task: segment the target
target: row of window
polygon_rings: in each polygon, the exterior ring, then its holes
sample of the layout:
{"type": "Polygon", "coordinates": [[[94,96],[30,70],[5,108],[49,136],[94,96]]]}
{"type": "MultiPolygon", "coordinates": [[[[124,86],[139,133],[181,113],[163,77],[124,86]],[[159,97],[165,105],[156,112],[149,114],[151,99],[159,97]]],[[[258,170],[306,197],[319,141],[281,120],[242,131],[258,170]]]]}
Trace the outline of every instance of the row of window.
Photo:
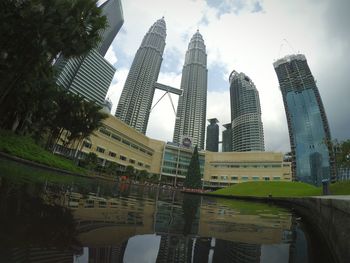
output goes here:
{"type": "MultiPolygon", "coordinates": [[[[129,163],[133,164],[137,164],[138,166],[143,167],[143,166],[148,169],[150,168],[150,165],[144,164],[141,162],[137,162],[133,159],[129,159],[129,163]]],[[[105,149],[101,147],[97,146],[96,149],[97,152],[105,154],[105,149]]],[[[116,157],[118,155],[114,152],[110,151],[109,150],[108,155],[112,157],[116,157]]],[[[128,160],[126,156],[120,155],[119,154],[119,159],[123,161],[127,161],[128,160]]],[[[84,146],[90,149],[91,149],[92,145],[90,144],[92,143],[84,142],[84,146]]]]}
{"type": "Polygon", "coordinates": [[[143,153],[145,153],[150,156],[151,156],[154,154],[150,151],[145,149],[140,146],[135,144],[124,138],[116,134],[111,132],[104,128],[100,128],[99,131],[101,133],[115,140],[119,141],[128,146],[143,153]]]}
{"type": "Polygon", "coordinates": [[[210,165],[216,168],[281,168],[281,164],[253,164],[255,165],[249,164],[212,164],[210,165]]]}
{"type": "MultiPolygon", "coordinates": [[[[223,175],[225,176],[211,176],[211,179],[214,180],[222,180],[226,181],[229,180],[234,181],[241,180],[245,181],[252,180],[257,180],[255,181],[261,180],[270,181],[270,177],[266,176],[261,176],[263,177],[257,176],[250,176],[252,177],[246,176],[240,176],[242,177],[236,176],[230,176],[232,177],[227,176],[223,175]]],[[[279,180],[282,178],[279,176],[275,176],[274,175],[273,180],[279,180]]]]}

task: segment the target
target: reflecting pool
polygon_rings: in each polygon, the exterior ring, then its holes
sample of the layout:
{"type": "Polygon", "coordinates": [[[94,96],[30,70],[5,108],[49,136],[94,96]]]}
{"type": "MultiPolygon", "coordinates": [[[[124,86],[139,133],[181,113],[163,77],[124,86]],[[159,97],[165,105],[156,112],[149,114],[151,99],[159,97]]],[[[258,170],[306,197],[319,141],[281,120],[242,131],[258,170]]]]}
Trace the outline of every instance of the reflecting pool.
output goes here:
{"type": "Polygon", "coordinates": [[[19,179],[8,173],[0,177],[0,262],[130,262],[140,263],[145,262],[255,262],[267,263],[332,262],[328,255],[328,248],[310,231],[300,217],[287,209],[268,204],[239,201],[190,195],[164,188],[87,180],[86,182],[54,183],[47,180],[38,181],[19,179]]]}

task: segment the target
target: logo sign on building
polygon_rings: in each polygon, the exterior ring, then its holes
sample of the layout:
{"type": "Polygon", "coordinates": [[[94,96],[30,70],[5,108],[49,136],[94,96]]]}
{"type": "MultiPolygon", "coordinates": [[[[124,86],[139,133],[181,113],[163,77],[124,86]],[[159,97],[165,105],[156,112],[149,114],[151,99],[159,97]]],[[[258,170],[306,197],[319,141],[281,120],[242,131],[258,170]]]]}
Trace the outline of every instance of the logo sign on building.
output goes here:
{"type": "Polygon", "coordinates": [[[182,135],[181,138],[181,145],[188,148],[192,147],[192,138],[188,136],[184,135],[182,135]]]}

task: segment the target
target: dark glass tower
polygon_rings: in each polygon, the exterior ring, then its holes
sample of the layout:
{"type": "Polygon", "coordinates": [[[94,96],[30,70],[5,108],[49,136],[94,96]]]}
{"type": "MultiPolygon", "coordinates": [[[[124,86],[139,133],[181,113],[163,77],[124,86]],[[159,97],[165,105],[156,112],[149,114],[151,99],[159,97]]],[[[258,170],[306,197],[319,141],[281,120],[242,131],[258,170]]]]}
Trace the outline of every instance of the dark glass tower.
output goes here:
{"type": "Polygon", "coordinates": [[[192,141],[192,145],[198,145],[198,149],[204,149],[205,130],[206,110],[207,86],[207,58],[206,49],[202,35],[197,31],[191,38],[185,58],[185,61],[182,72],[181,87],[183,94],[179,99],[173,139],[174,143],[181,143],[184,137],[190,138],[192,141]]]}
{"type": "Polygon", "coordinates": [[[136,54],[129,72],[116,110],[116,116],[130,126],[145,134],[146,131],[156,83],[159,74],[162,61],[162,56],[165,48],[166,30],[166,25],[163,17],[155,22],[144,37],[140,47],[136,54]]]}
{"type": "Polygon", "coordinates": [[[98,51],[103,57],[106,54],[115,37],[119,31],[124,22],[122,7],[121,0],[108,0],[99,7],[102,8],[103,13],[107,18],[108,27],[102,32],[101,36],[102,40],[98,46],[98,51]]]}
{"type": "Polygon", "coordinates": [[[104,57],[108,49],[116,35],[119,31],[124,21],[121,4],[120,0],[108,0],[100,6],[103,15],[106,16],[108,25],[106,29],[100,33],[101,35],[101,41],[96,48],[90,51],[87,55],[75,58],[67,59],[62,56],[58,58],[55,64],[58,73],[56,81],[60,86],[73,93],[81,95],[90,101],[93,101],[102,106],[104,102],[107,92],[116,70],[104,57]]]}
{"type": "Polygon", "coordinates": [[[263,125],[261,119],[261,112],[259,94],[254,84],[250,78],[243,73],[239,73],[234,70],[230,75],[229,79],[230,83],[231,118],[232,124],[232,147],[233,151],[241,152],[248,151],[264,151],[264,142],[263,125]]]}
{"type": "Polygon", "coordinates": [[[232,124],[230,123],[222,125],[227,129],[222,132],[222,152],[232,152],[232,124]]]}
{"type": "Polygon", "coordinates": [[[322,179],[329,179],[334,176],[332,153],[329,144],[331,137],[328,122],[318,88],[310,70],[304,55],[299,54],[297,55],[290,55],[278,60],[273,63],[279,82],[284,104],[288,125],[292,156],[292,171],[295,179],[308,183],[316,185],[320,185],[322,179]]]}
{"type": "Polygon", "coordinates": [[[209,123],[210,123],[207,127],[207,135],[206,146],[206,150],[214,152],[218,152],[219,136],[219,131],[218,120],[215,118],[211,118],[213,119],[208,119],[209,123]]]}

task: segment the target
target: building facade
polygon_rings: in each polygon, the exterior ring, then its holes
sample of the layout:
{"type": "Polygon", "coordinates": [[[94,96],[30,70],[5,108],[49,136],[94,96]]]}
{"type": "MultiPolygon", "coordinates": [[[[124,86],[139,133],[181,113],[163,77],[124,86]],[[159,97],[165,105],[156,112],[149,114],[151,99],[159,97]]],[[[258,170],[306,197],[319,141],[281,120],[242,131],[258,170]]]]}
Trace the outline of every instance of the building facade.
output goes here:
{"type": "Polygon", "coordinates": [[[222,188],[233,184],[251,181],[291,181],[292,176],[290,163],[283,160],[283,153],[263,152],[227,152],[215,153],[207,151],[205,154],[205,164],[203,182],[205,187],[216,188],[214,187],[222,188]]]}
{"type": "Polygon", "coordinates": [[[121,120],[145,135],[148,122],[154,94],[155,86],[160,70],[161,64],[163,59],[162,56],[165,48],[166,30],[166,26],[164,17],[155,22],[151,27],[143,39],[141,45],[136,54],[126,80],[116,111],[116,116],[121,120]]]}
{"type": "MultiPolygon", "coordinates": [[[[150,174],[157,175],[161,182],[168,184],[181,186],[186,176],[188,167],[193,153],[193,147],[187,147],[183,145],[170,142],[166,143],[158,140],[152,139],[137,131],[110,114],[107,119],[103,120],[103,125],[88,138],[85,139],[82,146],[79,154],[79,158],[83,158],[91,152],[97,154],[100,166],[108,166],[112,163],[116,164],[119,171],[123,171],[126,167],[131,165],[138,171],[145,170],[150,174]]],[[[291,173],[290,162],[286,162],[282,153],[260,152],[221,152],[199,151],[199,157],[200,169],[204,186],[213,188],[218,187],[224,187],[233,184],[250,181],[272,181],[276,180],[287,181],[291,181],[291,173]]],[[[57,153],[63,153],[66,149],[61,146],[57,146],[57,153]]]]}
{"type": "Polygon", "coordinates": [[[290,55],[278,60],[273,64],[278,78],[284,104],[288,125],[292,157],[292,171],[297,180],[316,185],[320,185],[323,179],[331,179],[334,175],[334,163],[331,150],[329,143],[331,139],[330,131],[324,107],[314,78],[310,70],[304,55],[299,54],[295,55],[290,55]]]}
{"type": "Polygon", "coordinates": [[[101,41],[97,46],[97,48],[92,50],[85,56],[67,59],[62,56],[59,57],[55,63],[55,67],[58,73],[56,81],[63,88],[73,93],[81,95],[89,101],[93,101],[102,106],[103,106],[107,92],[116,70],[104,57],[113,40],[120,29],[124,21],[121,4],[120,0],[109,0],[100,6],[102,10],[102,14],[106,16],[108,24],[107,28],[101,33],[101,41]]]}
{"type": "MultiPolygon", "coordinates": [[[[168,142],[168,143],[164,145],[163,156],[161,162],[161,179],[162,179],[170,184],[177,185],[181,185],[185,179],[190,162],[192,157],[193,151],[193,147],[186,147],[173,143],[168,142]]],[[[199,159],[200,169],[202,177],[204,173],[205,153],[204,151],[199,151],[199,159]]]]}
{"type": "Polygon", "coordinates": [[[232,146],[232,124],[230,123],[222,125],[227,129],[222,132],[222,152],[229,152],[233,151],[232,146]]]}
{"type": "Polygon", "coordinates": [[[107,92],[116,70],[107,60],[94,49],[89,52],[86,56],[76,58],[66,59],[60,57],[55,64],[59,74],[56,80],[58,85],[75,94],[78,94],[90,101],[93,101],[103,107],[107,92]]]}
{"type": "Polygon", "coordinates": [[[220,122],[215,118],[211,118],[213,119],[208,119],[209,123],[210,123],[207,127],[207,135],[206,146],[206,150],[214,152],[218,152],[219,140],[219,127],[217,123],[220,122]]]}
{"type": "Polygon", "coordinates": [[[264,151],[264,141],[263,126],[261,118],[261,110],[259,96],[257,89],[251,79],[243,73],[239,73],[233,70],[229,77],[230,85],[231,117],[232,125],[232,147],[233,151],[241,152],[248,151],[264,151]]]}
{"type": "Polygon", "coordinates": [[[124,23],[124,18],[122,8],[121,0],[107,0],[107,1],[103,3],[100,7],[102,10],[103,15],[105,15],[107,19],[107,23],[108,25],[105,30],[101,33],[101,37],[102,41],[99,44],[97,48],[98,52],[103,56],[106,54],[115,37],[124,23]]]}
{"type": "Polygon", "coordinates": [[[204,149],[206,111],[207,89],[207,58],[206,49],[202,35],[197,31],[191,38],[185,58],[185,61],[182,72],[181,87],[183,94],[179,99],[173,138],[173,142],[180,143],[183,136],[192,138],[193,145],[198,145],[198,149],[204,149]]]}

